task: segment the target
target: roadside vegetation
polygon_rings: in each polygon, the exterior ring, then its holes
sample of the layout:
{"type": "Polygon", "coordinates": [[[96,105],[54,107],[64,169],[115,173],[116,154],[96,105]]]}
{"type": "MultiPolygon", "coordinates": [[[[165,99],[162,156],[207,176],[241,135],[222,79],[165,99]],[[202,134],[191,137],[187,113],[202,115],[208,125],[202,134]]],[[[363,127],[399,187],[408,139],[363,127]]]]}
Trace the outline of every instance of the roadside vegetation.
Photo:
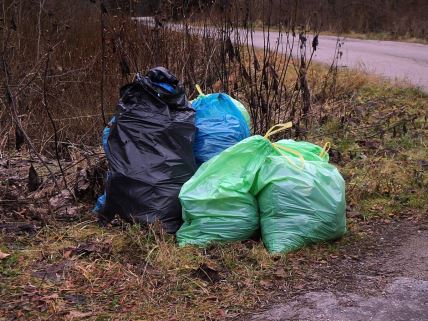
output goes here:
{"type": "Polygon", "coordinates": [[[353,32],[341,33],[329,31],[324,31],[319,34],[330,36],[336,36],[342,37],[346,39],[350,38],[353,39],[370,40],[389,41],[398,41],[403,42],[414,43],[427,44],[428,40],[427,39],[408,36],[394,36],[388,33],[383,32],[363,33],[353,32]]]}
{"type": "Polygon", "coordinates": [[[288,48],[267,48],[257,51],[251,44],[251,38],[244,38],[232,43],[229,15],[218,21],[220,32],[207,28],[199,38],[189,32],[180,33],[161,26],[153,28],[143,27],[120,15],[113,15],[90,2],[63,7],[48,1],[36,12],[23,1],[9,1],[1,13],[11,19],[2,19],[2,88],[0,125],[0,320],[210,320],[233,319],[264,304],[271,296],[288,295],[314,287],[320,279],[340,280],[340,271],[333,267],[340,260],[356,260],[376,242],[377,233],[384,226],[406,220],[418,224],[426,219],[428,208],[428,95],[404,84],[400,86],[363,73],[339,68],[341,42],[330,66],[314,64],[310,56],[317,44],[306,37],[307,30],[301,29],[293,38],[293,21],[283,32],[289,43],[300,48],[298,57],[290,57],[288,48]],[[253,120],[253,134],[260,134],[276,123],[292,120],[295,126],[284,136],[322,144],[331,141],[330,159],[340,170],[347,183],[348,234],[335,242],[311,246],[287,255],[269,255],[258,239],[232,244],[218,244],[204,248],[178,248],[173,236],[164,234],[156,227],[129,226],[118,221],[105,228],[98,227],[90,211],[96,196],[103,190],[103,177],[106,166],[100,145],[100,131],[114,110],[119,86],[131,80],[136,71],[144,71],[155,65],[163,65],[174,71],[184,82],[190,97],[195,97],[194,86],[198,82],[206,92],[225,90],[241,100],[248,108],[253,120]],[[28,182],[30,164],[43,180],[42,185],[30,192],[28,182]]]}

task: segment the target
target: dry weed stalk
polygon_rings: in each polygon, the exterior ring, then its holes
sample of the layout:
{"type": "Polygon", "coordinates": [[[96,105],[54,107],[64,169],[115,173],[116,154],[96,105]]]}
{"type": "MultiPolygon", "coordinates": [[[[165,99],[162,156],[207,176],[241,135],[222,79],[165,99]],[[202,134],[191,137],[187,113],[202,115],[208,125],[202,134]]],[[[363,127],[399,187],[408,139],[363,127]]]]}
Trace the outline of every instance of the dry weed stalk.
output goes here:
{"type": "MultiPolygon", "coordinates": [[[[1,21],[3,54],[2,58],[10,68],[9,74],[14,76],[9,86],[16,102],[16,118],[7,113],[0,113],[1,131],[9,133],[14,124],[31,140],[35,151],[59,159],[69,158],[71,146],[78,144],[95,147],[99,145],[101,128],[114,112],[120,86],[131,80],[136,72],[143,72],[156,65],[162,65],[173,71],[183,82],[191,98],[195,96],[194,86],[197,82],[208,92],[225,91],[244,102],[253,118],[253,133],[262,133],[275,123],[293,120],[296,125],[293,135],[297,137],[317,123],[312,116],[317,107],[312,105],[319,93],[310,88],[307,75],[316,46],[307,46],[308,32],[318,33],[318,27],[311,29],[309,16],[305,26],[297,26],[298,6],[294,5],[288,15],[280,19],[275,14],[276,4],[271,1],[235,1],[225,8],[220,1],[211,5],[187,6],[185,1],[179,4],[169,3],[154,20],[153,24],[146,24],[130,19],[127,11],[109,11],[104,1],[93,2],[75,2],[71,5],[48,0],[41,0],[37,12],[25,0],[8,0],[1,10],[5,18],[1,21]],[[256,21],[261,15],[267,23],[262,25],[264,48],[260,51],[255,44],[256,21]],[[39,26],[34,30],[28,27],[33,23],[39,26]]],[[[8,149],[15,141],[9,134],[2,144],[8,149]]],[[[326,96],[333,91],[324,90],[321,95],[326,96]]],[[[1,77],[5,83],[5,71],[1,77]]]]}

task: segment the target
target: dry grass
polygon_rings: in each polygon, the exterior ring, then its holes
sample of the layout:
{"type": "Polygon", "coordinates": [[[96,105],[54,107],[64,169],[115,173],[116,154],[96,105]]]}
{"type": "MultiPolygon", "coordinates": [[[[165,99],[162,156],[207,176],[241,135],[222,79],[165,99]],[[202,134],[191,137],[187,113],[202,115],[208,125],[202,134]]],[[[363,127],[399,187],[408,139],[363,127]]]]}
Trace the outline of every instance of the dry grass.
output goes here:
{"type": "Polygon", "coordinates": [[[240,244],[217,246],[204,250],[190,248],[180,249],[170,240],[155,240],[150,233],[134,227],[100,230],[88,222],[64,228],[58,227],[52,232],[52,227],[41,230],[33,241],[26,241],[26,250],[19,251],[2,264],[2,275],[6,281],[2,286],[2,295],[6,300],[2,308],[5,316],[21,315],[25,319],[46,319],[51,315],[58,319],[66,319],[78,311],[94,320],[216,320],[235,315],[255,306],[266,293],[275,287],[272,279],[292,281],[293,264],[286,262],[286,257],[275,259],[269,257],[261,245],[251,242],[240,244]],[[94,245],[94,250],[78,255],[69,254],[72,248],[94,245]],[[32,276],[36,270],[38,277],[32,276]],[[18,262],[23,262],[17,267],[18,262]]]}

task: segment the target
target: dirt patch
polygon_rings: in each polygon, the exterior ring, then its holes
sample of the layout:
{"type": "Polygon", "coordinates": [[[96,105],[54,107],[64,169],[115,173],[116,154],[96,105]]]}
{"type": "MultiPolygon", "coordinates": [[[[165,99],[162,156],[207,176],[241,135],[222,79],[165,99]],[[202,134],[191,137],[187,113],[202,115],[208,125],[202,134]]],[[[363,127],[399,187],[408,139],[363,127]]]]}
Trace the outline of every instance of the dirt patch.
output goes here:
{"type": "Polygon", "coordinates": [[[417,230],[408,232],[413,232],[405,242],[394,251],[393,255],[385,260],[382,266],[384,271],[389,271],[392,273],[428,281],[428,232],[427,225],[422,225],[417,230]]]}
{"type": "Polygon", "coordinates": [[[253,315],[250,319],[254,321],[265,320],[327,320],[344,321],[359,320],[363,321],[368,320],[390,321],[409,320],[420,321],[425,320],[428,313],[428,233],[426,218],[423,222],[407,221],[390,224],[372,238],[373,243],[372,250],[362,244],[361,249],[366,250],[366,255],[360,258],[356,258],[352,264],[345,259],[338,263],[330,274],[334,276],[337,269],[343,269],[338,283],[333,283],[330,276],[325,275],[324,281],[317,284],[315,288],[304,291],[300,295],[292,297],[283,297],[282,303],[277,302],[264,312],[253,315]]]}
{"type": "Polygon", "coordinates": [[[361,321],[366,320],[389,321],[421,321],[426,320],[428,299],[428,281],[424,281],[408,278],[394,278],[392,282],[379,295],[367,297],[352,293],[311,292],[294,300],[287,304],[281,305],[256,316],[251,319],[252,321],[269,320],[301,320],[310,321],[314,320],[337,321],[361,321]]]}

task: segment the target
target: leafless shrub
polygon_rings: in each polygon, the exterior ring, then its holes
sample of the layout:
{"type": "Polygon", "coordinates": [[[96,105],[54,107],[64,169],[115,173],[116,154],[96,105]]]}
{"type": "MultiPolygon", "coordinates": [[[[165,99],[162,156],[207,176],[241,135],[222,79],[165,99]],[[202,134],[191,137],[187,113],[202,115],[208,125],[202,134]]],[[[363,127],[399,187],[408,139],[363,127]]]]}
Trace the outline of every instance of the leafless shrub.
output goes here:
{"type": "MultiPolygon", "coordinates": [[[[263,133],[273,124],[293,120],[295,124],[294,136],[299,137],[318,121],[312,116],[320,110],[320,103],[333,93],[331,79],[327,77],[323,86],[311,88],[307,75],[317,43],[319,23],[312,24],[311,16],[303,25],[297,25],[297,19],[301,14],[297,5],[286,7],[286,15],[278,17],[274,1],[234,1],[225,6],[223,0],[210,5],[183,6],[168,2],[170,7],[162,9],[149,24],[130,18],[129,11],[110,11],[102,2],[80,1],[68,3],[51,0],[39,0],[35,11],[34,4],[23,0],[9,0],[4,2],[1,11],[1,62],[7,66],[0,78],[6,95],[2,97],[2,107],[11,96],[16,105],[15,118],[5,108],[0,113],[0,130],[4,137],[0,142],[0,149],[12,148],[16,140],[14,133],[22,131],[28,138],[27,143],[33,146],[33,153],[64,159],[70,159],[70,146],[82,148],[99,145],[100,133],[104,124],[114,112],[120,86],[132,80],[137,71],[144,72],[155,65],[162,65],[170,69],[183,81],[191,98],[195,96],[194,85],[198,83],[208,92],[226,91],[244,102],[252,115],[254,133],[263,133]],[[254,31],[261,16],[265,22],[261,26],[265,47],[257,50],[254,31]]],[[[335,72],[332,66],[330,74],[335,72]]]]}

